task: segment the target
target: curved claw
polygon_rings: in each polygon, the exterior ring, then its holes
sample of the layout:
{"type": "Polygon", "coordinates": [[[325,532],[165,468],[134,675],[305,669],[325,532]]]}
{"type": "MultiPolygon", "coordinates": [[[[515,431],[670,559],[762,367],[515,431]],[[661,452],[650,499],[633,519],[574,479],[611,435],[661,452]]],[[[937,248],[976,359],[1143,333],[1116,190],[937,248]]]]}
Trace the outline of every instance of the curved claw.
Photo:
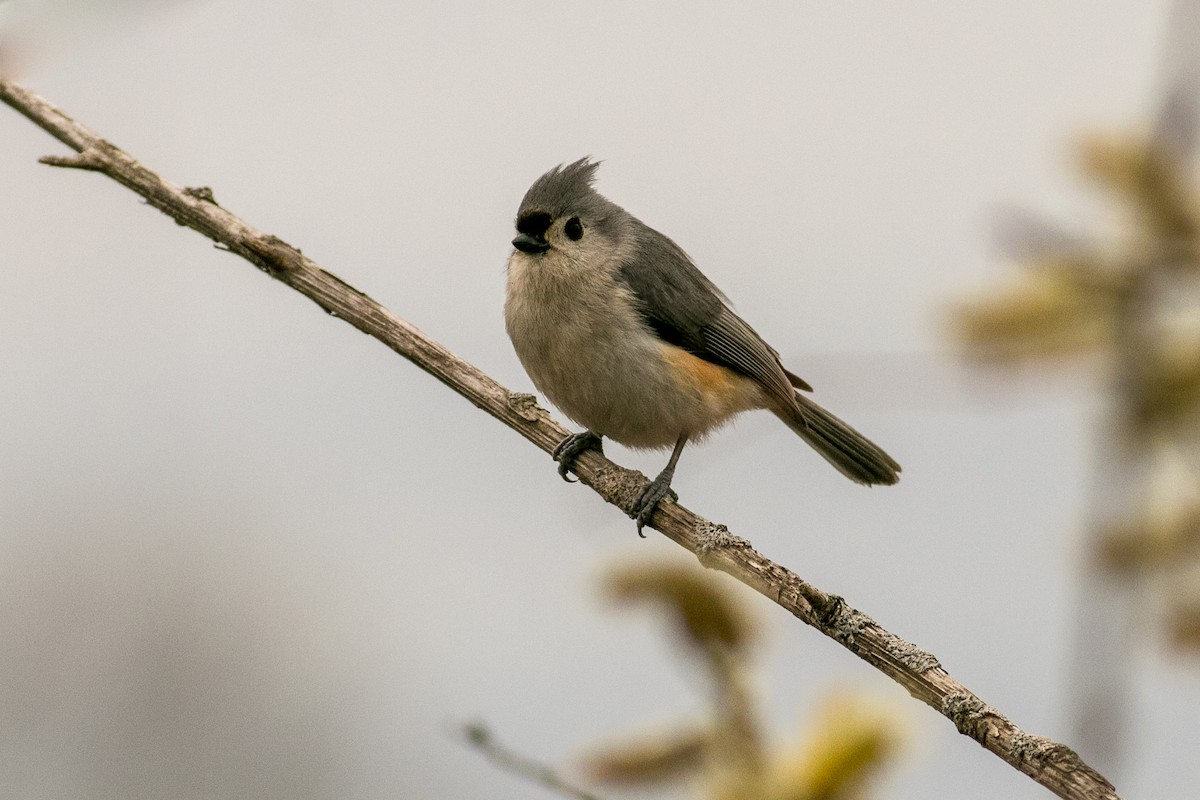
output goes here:
{"type": "Polygon", "coordinates": [[[679,436],[667,464],[659,475],[644,489],[630,512],[630,516],[636,520],[638,536],[645,538],[642,529],[647,523],[661,499],[669,494],[673,500],[678,500],[678,495],[669,488],[680,455],[688,440],[688,434],[684,433],[679,436]]]}
{"type": "Polygon", "coordinates": [[[568,473],[569,467],[568,463],[564,462],[560,462],[557,468],[557,471],[560,476],[565,482],[572,483],[578,482],[578,479],[570,477],[568,473]]]}
{"type": "Polygon", "coordinates": [[[572,467],[576,458],[587,449],[595,449],[603,453],[602,438],[588,430],[578,433],[568,435],[555,447],[551,454],[558,463],[558,474],[568,483],[578,482],[569,476],[568,472],[572,467]]]}
{"type": "Polygon", "coordinates": [[[649,521],[660,501],[665,497],[670,496],[672,500],[678,501],[678,494],[670,488],[670,476],[660,475],[645,488],[635,503],[630,516],[635,519],[639,537],[646,538],[643,532],[643,528],[649,521]]]}

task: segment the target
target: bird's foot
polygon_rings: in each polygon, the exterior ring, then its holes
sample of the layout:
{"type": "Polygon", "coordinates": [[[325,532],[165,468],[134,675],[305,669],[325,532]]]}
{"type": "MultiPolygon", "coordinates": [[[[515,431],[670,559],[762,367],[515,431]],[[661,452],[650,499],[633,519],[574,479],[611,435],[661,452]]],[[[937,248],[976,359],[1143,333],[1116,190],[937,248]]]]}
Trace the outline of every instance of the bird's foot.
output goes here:
{"type": "Polygon", "coordinates": [[[567,471],[572,468],[575,460],[580,454],[589,449],[594,449],[603,454],[602,438],[588,430],[566,436],[554,449],[551,454],[554,460],[558,462],[558,472],[565,482],[577,482],[569,476],[567,471]]]}
{"type": "Polygon", "coordinates": [[[645,539],[645,535],[642,530],[649,520],[661,499],[669,495],[673,501],[678,501],[678,494],[670,488],[670,482],[673,476],[665,472],[657,477],[644,489],[632,508],[630,515],[636,522],[638,535],[645,539]]]}

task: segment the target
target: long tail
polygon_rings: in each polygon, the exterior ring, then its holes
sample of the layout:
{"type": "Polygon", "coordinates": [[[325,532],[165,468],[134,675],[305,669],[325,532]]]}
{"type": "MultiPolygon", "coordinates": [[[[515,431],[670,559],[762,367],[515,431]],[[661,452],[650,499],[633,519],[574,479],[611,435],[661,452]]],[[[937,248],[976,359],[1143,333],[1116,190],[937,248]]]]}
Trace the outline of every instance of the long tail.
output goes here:
{"type": "Polygon", "coordinates": [[[899,480],[900,465],[879,447],[845,423],[805,396],[796,393],[797,408],[774,412],[777,416],[845,476],[858,483],[868,485],[892,485],[899,480]]]}

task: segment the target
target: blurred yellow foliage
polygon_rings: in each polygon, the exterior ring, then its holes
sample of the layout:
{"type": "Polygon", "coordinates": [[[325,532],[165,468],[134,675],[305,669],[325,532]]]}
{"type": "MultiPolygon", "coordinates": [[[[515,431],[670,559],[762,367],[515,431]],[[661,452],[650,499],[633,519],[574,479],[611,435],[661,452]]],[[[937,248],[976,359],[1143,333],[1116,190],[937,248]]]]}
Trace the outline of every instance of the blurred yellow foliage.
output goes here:
{"type": "Polygon", "coordinates": [[[632,742],[599,750],[589,755],[583,765],[584,772],[592,781],[614,785],[630,785],[645,786],[684,779],[694,775],[702,768],[707,749],[711,742],[711,732],[703,728],[681,728],[667,733],[635,735],[632,742]]]}
{"type": "Polygon", "coordinates": [[[1112,339],[1112,292],[1105,283],[1094,278],[1100,273],[1093,265],[1063,260],[1048,260],[1037,265],[1020,285],[1000,295],[962,309],[956,317],[957,336],[967,345],[971,354],[980,360],[1008,362],[1062,355],[1073,355],[1107,345],[1112,339]]]}
{"type": "Polygon", "coordinates": [[[1176,598],[1168,614],[1167,624],[1169,634],[1174,644],[1181,649],[1192,651],[1200,651],[1200,576],[1193,576],[1189,582],[1184,596],[1176,598]]]}
{"type": "Polygon", "coordinates": [[[605,584],[606,595],[615,600],[625,602],[657,602],[686,640],[700,646],[716,643],[734,650],[744,649],[753,638],[753,625],[746,611],[737,601],[724,583],[719,583],[694,566],[674,563],[632,565],[612,571],[605,584]]]}
{"type": "Polygon", "coordinates": [[[1185,508],[1171,509],[1169,514],[1146,514],[1132,523],[1113,526],[1106,531],[1101,541],[1099,556],[1111,571],[1129,574],[1141,569],[1159,569],[1186,556],[1193,556],[1200,547],[1200,504],[1192,504],[1185,508]]]}
{"type": "Polygon", "coordinates": [[[1145,381],[1145,390],[1139,394],[1140,404],[1134,411],[1136,424],[1147,427],[1181,427],[1185,430],[1195,425],[1197,412],[1200,408],[1200,343],[1195,342],[1165,344],[1154,353],[1146,355],[1153,360],[1146,372],[1145,381]]]}
{"type": "Polygon", "coordinates": [[[868,701],[865,696],[843,692],[830,696],[811,722],[807,740],[793,750],[784,752],[774,764],[765,797],[775,800],[847,800],[864,797],[867,782],[881,764],[893,756],[899,745],[901,727],[895,713],[885,703],[868,701]]]}
{"type": "Polygon", "coordinates": [[[598,749],[586,758],[583,767],[592,780],[613,785],[647,787],[668,782],[689,781],[706,800],[863,800],[870,777],[895,754],[900,737],[895,714],[864,698],[843,692],[830,698],[811,724],[802,744],[772,753],[762,744],[760,714],[748,682],[748,644],[753,638],[754,624],[733,596],[725,580],[690,564],[672,563],[633,565],[614,571],[606,582],[607,595],[621,601],[651,602],[674,622],[683,639],[705,664],[712,702],[705,722],[677,727],[670,733],[636,737],[633,742],[598,749]]]}
{"type": "Polygon", "coordinates": [[[1178,600],[1178,575],[1200,565],[1200,480],[1195,459],[1200,401],[1200,203],[1189,179],[1188,165],[1168,146],[1150,137],[1089,137],[1081,143],[1078,160],[1083,170],[1127,215],[1127,229],[1102,245],[1073,241],[1067,252],[1032,253],[1016,288],[961,308],[954,317],[955,335],[972,357],[994,364],[1101,353],[1113,396],[1112,430],[1119,445],[1111,450],[1125,463],[1129,497],[1138,499],[1100,535],[1093,557],[1115,574],[1153,580],[1165,598],[1171,640],[1200,648],[1200,595],[1192,605],[1178,600]]]}
{"type": "Polygon", "coordinates": [[[1194,240],[1197,232],[1197,215],[1196,200],[1185,180],[1186,170],[1178,160],[1147,137],[1105,137],[1093,136],[1083,140],[1079,146],[1080,163],[1085,173],[1126,204],[1136,217],[1134,223],[1147,240],[1174,242],[1194,240]]]}

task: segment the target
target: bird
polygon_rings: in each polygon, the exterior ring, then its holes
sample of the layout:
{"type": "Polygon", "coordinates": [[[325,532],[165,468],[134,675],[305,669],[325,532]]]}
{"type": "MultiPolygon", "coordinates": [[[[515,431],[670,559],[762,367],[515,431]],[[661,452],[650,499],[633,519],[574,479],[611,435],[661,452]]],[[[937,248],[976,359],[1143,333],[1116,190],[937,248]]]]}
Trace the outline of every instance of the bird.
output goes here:
{"type": "Polygon", "coordinates": [[[640,494],[629,511],[640,536],[662,498],[673,493],[670,487],[682,450],[742,412],[757,409],[770,411],[846,477],[863,485],[889,485],[898,482],[901,466],[885,451],[805,395],[813,387],[783,366],[778,352],[735,312],[729,300],[699,269],[679,245],[599,193],[593,185],[600,162],[587,157],[547,170],[529,187],[519,206],[506,273],[505,328],[520,362],[537,389],[584,431],[567,435],[552,452],[561,477],[568,481],[575,459],[589,448],[602,452],[605,437],[634,449],[672,450],[665,468],[640,494]]]}

